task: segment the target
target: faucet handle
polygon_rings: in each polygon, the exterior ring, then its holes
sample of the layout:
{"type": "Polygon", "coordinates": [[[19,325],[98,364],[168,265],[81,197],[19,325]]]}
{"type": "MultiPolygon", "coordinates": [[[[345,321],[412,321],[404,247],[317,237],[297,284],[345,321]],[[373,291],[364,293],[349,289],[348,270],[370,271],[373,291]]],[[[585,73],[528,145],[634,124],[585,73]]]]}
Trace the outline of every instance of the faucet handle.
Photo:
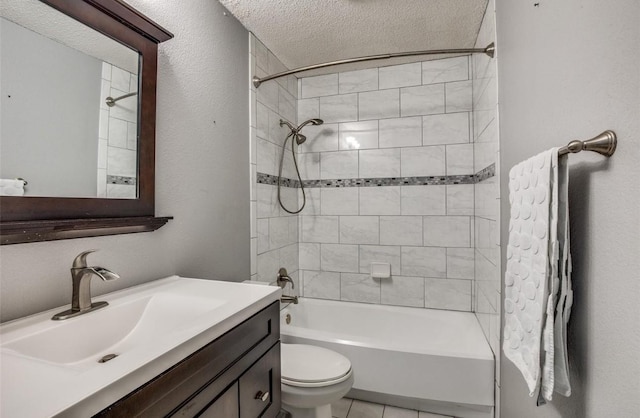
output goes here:
{"type": "Polygon", "coordinates": [[[86,259],[89,254],[98,251],[97,249],[92,249],[83,252],[76,256],[73,262],[72,267],[73,268],[85,268],[87,267],[87,263],[86,259]]]}

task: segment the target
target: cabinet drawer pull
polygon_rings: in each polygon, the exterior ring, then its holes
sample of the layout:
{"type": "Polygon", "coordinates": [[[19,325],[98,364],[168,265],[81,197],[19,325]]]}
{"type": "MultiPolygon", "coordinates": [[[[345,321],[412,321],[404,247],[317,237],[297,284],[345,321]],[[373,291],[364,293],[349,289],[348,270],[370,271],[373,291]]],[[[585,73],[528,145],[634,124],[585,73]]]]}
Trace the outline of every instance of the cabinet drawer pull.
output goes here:
{"type": "Polygon", "coordinates": [[[260,400],[264,402],[268,400],[270,395],[268,391],[266,392],[259,391],[255,396],[256,401],[257,400],[260,400]]]}

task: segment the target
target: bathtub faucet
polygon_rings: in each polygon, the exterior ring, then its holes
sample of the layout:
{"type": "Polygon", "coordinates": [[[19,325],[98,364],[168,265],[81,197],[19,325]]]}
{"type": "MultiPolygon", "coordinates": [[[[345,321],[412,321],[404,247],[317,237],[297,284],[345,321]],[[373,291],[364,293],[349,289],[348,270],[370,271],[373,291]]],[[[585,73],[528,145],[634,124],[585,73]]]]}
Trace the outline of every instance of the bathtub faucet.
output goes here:
{"type": "MultiPolygon", "coordinates": [[[[284,289],[287,283],[290,283],[292,290],[295,288],[294,282],[287,272],[286,268],[280,268],[278,272],[277,278],[277,282],[278,286],[284,289]]],[[[281,303],[291,303],[298,304],[298,296],[284,296],[284,294],[281,298],[281,303]]]]}
{"type": "Polygon", "coordinates": [[[291,288],[293,289],[295,288],[294,283],[292,279],[288,274],[287,270],[283,267],[279,269],[277,276],[277,283],[283,290],[286,285],[287,282],[291,284],[291,288]]]}

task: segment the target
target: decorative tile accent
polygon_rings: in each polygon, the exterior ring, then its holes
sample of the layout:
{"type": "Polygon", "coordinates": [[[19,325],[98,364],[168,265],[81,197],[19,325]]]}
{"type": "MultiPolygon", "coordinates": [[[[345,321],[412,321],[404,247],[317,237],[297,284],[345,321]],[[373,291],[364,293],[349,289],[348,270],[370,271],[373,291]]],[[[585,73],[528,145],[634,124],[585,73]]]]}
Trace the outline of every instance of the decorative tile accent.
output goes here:
{"type": "MultiPolygon", "coordinates": [[[[306,188],[329,188],[352,187],[366,187],[428,185],[445,185],[468,184],[475,184],[494,176],[495,176],[495,163],[477,173],[469,175],[429,176],[399,177],[368,178],[333,179],[315,180],[303,180],[302,184],[306,188]]],[[[277,185],[277,176],[258,172],[257,175],[257,182],[261,184],[277,185]]],[[[300,188],[300,181],[282,177],[281,182],[282,187],[296,188],[300,188]]]]}
{"type": "Polygon", "coordinates": [[[109,184],[130,185],[136,185],[136,177],[117,176],[111,175],[107,175],[107,183],[109,184]]]}

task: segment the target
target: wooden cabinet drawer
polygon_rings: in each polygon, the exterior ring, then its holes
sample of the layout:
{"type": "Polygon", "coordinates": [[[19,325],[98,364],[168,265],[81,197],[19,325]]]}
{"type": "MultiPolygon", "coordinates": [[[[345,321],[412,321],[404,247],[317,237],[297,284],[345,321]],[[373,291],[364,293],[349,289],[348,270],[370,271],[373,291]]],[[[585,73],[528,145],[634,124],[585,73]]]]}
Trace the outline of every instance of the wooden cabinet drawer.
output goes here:
{"type": "Polygon", "coordinates": [[[239,418],[238,389],[238,384],[237,382],[229,388],[217,399],[197,416],[200,418],[239,418]]]}
{"type": "Polygon", "coordinates": [[[278,341],[268,352],[240,377],[239,382],[240,418],[275,417],[279,411],[280,407],[281,390],[280,353],[280,344],[278,341]]]}

